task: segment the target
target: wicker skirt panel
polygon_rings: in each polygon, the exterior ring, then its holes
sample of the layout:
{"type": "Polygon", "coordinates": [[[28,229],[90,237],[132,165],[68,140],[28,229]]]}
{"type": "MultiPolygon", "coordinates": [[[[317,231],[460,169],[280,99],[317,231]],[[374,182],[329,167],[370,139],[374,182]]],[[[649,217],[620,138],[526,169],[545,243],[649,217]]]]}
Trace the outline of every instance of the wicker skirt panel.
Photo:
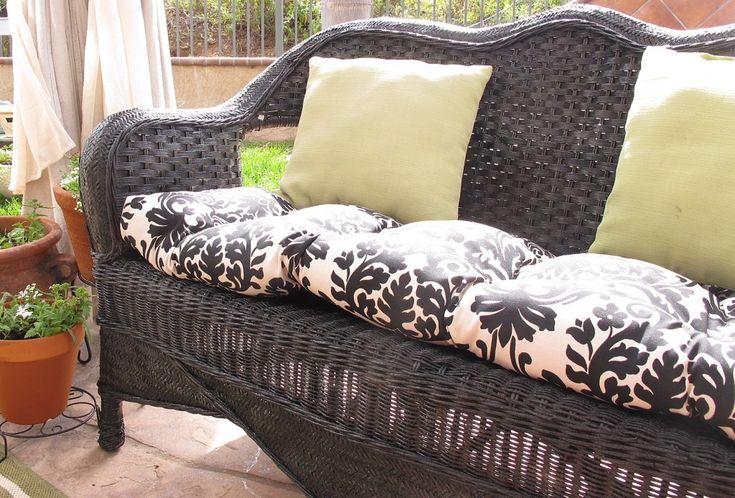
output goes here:
{"type": "Polygon", "coordinates": [[[345,437],[280,405],[229,382],[221,382],[218,377],[182,363],[125,330],[105,328],[102,334],[108,356],[125,357],[133,352],[145,359],[132,371],[119,363],[104,363],[99,387],[106,399],[112,398],[230,419],[243,428],[279,465],[291,478],[299,482],[307,493],[322,497],[367,496],[425,496],[430,497],[523,496],[493,480],[482,480],[443,469],[427,459],[404,452],[399,454],[345,437]]]}
{"type": "MultiPolygon", "coordinates": [[[[97,278],[101,305],[100,320],[107,334],[122,330],[146,346],[178,361],[233,413],[237,414],[244,393],[265,399],[296,414],[304,420],[356,443],[365,443],[397,457],[409,454],[432,469],[443,468],[475,480],[501,482],[530,493],[546,495],[627,496],[638,490],[653,496],[723,495],[735,486],[735,447],[719,435],[677,420],[625,411],[482,363],[468,355],[407,340],[363,323],[338,310],[314,301],[249,299],[156,274],[143,261],[121,260],[98,267],[97,278]]],[[[142,371],[153,366],[145,354],[132,350],[108,366],[104,362],[101,389],[148,399],[164,399],[209,411],[212,402],[194,395],[203,390],[163,378],[168,386],[176,386],[176,397],[158,395],[160,387],[135,387],[125,364],[139,363],[142,371]]]]}

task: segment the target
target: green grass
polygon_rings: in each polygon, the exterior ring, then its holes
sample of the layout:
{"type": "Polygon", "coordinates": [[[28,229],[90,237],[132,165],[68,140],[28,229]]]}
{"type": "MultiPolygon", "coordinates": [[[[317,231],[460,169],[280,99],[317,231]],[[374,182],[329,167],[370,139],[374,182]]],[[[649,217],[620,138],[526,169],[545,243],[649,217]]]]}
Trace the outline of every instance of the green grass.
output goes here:
{"type": "Polygon", "coordinates": [[[0,195],[0,216],[19,216],[21,211],[22,203],[22,196],[17,196],[6,198],[0,195]]]}
{"type": "Polygon", "coordinates": [[[269,191],[273,191],[277,189],[293,146],[293,141],[283,141],[279,142],[249,143],[243,143],[241,147],[241,161],[243,185],[260,187],[269,191]]]}

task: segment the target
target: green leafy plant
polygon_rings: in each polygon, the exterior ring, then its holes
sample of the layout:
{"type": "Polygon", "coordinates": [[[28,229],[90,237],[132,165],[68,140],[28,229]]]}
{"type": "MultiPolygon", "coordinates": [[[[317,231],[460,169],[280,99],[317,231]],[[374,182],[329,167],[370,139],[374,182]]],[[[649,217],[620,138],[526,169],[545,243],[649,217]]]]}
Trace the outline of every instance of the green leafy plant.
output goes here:
{"type": "Polygon", "coordinates": [[[565,4],[567,0],[491,0],[487,1],[473,0],[463,1],[439,0],[435,2],[418,0],[373,0],[373,17],[383,16],[415,18],[427,20],[433,20],[474,27],[480,27],[509,22],[565,4]]]}
{"type": "MultiPolygon", "coordinates": [[[[224,2],[216,0],[195,0],[188,2],[173,0],[164,0],[172,56],[176,56],[176,45],[178,40],[181,55],[228,56],[233,53],[233,20],[235,51],[238,56],[274,56],[276,25],[275,19],[276,0],[237,0],[224,2]],[[207,25],[207,54],[204,50],[205,20],[207,25]],[[218,35],[220,26],[222,34],[221,40],[218,35]],[[221,41],[222,51],[217,52],[221,41]],[[261,37],[263,44],[261,55],[261,37]]],[[[321,29],[321,2],[308,1],[294,2],[286,0],[283,5],[284,47],[289,47],[321,29]]]]}
{"type": "Polygon", "coordinates": [[[81,212],[83,211],[80,193],[80,155],[77,153],[73,153],[68,156],[69,162],[69,168],[66,174],[61,178],[60,186],[65,190],[71,193],[76,202],[76,209],[81,212]]]}
{"type": "Polygon", "coordinates": [[[41,217],[37,212],[38,209],[49,209],[42,205],[36,200],[32,200],[24,206],[31,208],[31,212],[26,216],[29,220],[15,223],[10,230],[4,233],[0,233],[0,249],[7,249],[29,243],[40,239],[45,236],[46,232],[45,227],[41,221],[41,217]]]}
{"type": "Polygon", "coordinates": [[[22,204],[22,196],[4,197],[0,196],[0,216],[20,216],[21,212],[22,204]]]}
{"type": "MultiPolygon", "coordinates": [[[[236,0],[223,2],[219,0],[164,0],[168,29],[171,55],[228,56],[234,52],[239,56],[274,56],[276,31],[276,0],[236,0]]],[[[372,0],[372,17],[388,16],[442,21],[465,26],[480,27],[509,22],[565,4],[569,0],[438,0],[434,1],[418,0],[372,0]]],[[[313,1],[283,0],[283,29],[284,47],[288,48],[321,30],[321,12],[323,2],[313,1]]]]}
{"type": "Polygon", "coordinates": [[[4,146],[0,147],[0,164],[8,165],[12,163],[12,143],[4,146]]]}
{"type": "Polygon", "coordinates": [[[0,298],[0,340],[19,340],[53,336],[65,332],[74,337],[71,329],[77,324],[86,322],[91,310],[91,299],[87,290],[81,287],[74,287],[67,283],[52,285],[47,293],[38,290],[33,283],[17,294],[4,293],[0,298]]]}

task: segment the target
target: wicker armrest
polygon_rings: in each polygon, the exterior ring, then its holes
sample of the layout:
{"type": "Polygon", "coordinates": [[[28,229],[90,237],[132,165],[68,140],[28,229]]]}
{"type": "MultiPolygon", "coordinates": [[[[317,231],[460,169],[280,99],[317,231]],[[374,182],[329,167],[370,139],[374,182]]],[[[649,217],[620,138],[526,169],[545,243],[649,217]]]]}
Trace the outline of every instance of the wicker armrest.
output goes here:
{"type": "Polygon", "coordinates": [[[125,252],[118,229],[119,217],[125,198],[130,195],[182,190],[193,191],[241,186],[239,146],[244,131],[262,126],[297,125],[306,82],[305,63],[310,51],[294,50],[274,63],[233,98],[218,107],[196,110],[150,110],[132,109],[111,115],[94,130],[84,148],[81,159],[81,192],[92,245],[97,261],[110,261],[125,252]],[[297,68],[299,75],[293,75],[297,68]]]}
{"type": "Polygon", "coordinates": [[[81,176],[82,196],[93,249],[99,259],[110,260],[122,253],[122,247],[118,226],[119,214],[127,195],[179,190],[198,190],[236,186],[240,184],[238,146],[245,123],[229,124],[225,121],[231,113],[224,109],[200,112],[164,112],[133,109],[113,115],[100,124],[90,137],[83,151],[81,162],[81,176]]]}

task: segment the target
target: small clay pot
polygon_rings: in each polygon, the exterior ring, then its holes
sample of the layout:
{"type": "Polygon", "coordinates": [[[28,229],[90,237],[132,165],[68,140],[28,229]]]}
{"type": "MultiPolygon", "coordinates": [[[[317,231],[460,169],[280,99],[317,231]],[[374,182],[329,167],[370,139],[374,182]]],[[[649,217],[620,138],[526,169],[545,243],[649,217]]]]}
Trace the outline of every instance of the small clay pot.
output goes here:
{"type": "Polygon", "coordinates": [[[92,271],[93,262],[91,254],[91,249],[89,237],[85,219],[83,214],[76,209],[76,200],[71,193],[65,190],[58,185],[54,185],[53,190],[56,201],[62,211],[72,247],[76,260],[80,276],[86,283],[93,284],[94,282],[92,271]]]}
{"type": "MultiPolygon", "coordinates": [[[[46,230],[46,235],[39,240],[8,249],[0,249],[0,294],[4,292],[17,293],[24,289],[28,284],[35,283],[40,290],[47,290],[53,283],[73,282],[77,275],[77,268],[73,255],[59,253],[56,246],[62,235],[59,225],[46,218],[40,218],[46,230]]],[[[28,217],[0,216],[0,231],[5,232],[11,230],[14,224],[18,222],[28,223],[28,217]]]]}
{"type": "Polygon", "coordinates": [[[84,337],[83,325],[79,324],[72,328],[73,338],[67,331],[49,337],[19,340],[0,340],[0,414],[7,420],[18,425],[29,425],[42,423],[61,414],[67,405],[67,401],[77,360],[77,352],[84,337]]]}

